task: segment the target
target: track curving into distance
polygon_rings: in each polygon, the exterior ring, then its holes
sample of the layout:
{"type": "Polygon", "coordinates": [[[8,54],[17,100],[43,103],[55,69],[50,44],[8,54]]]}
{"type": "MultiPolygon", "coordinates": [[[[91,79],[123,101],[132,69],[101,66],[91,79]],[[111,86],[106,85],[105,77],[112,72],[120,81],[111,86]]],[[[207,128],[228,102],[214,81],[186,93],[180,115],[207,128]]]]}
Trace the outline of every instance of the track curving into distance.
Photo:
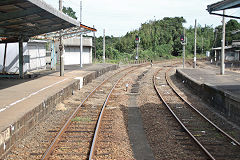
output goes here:
{"type": "Polygon", "coordinates": [[[144,65],[138,65],[127,68],[120,71],[105,80],[96,87],[81,103],[76,109],[63,126],[59,131],[57,135],[52,142],[42,157],[42,160],[47,159],[92,159],[96,138],[97,140],[98,129],[101,124],[101,120],[104,109],[112,92],[119,81],[129,73],[136,69],[140,66],[145,66],[144,65]]]}
{"type": "Polygon", "coordinates": [[[168,73],[172,67],[166,67],[160,69],[153,77],[153,81],[154,87],[159,97],[163,102],[182,127],[208,157],[213,160],[218,159],[240,159],[240,143],[226,133],[215,124],[207,118],[199,111],[187,101],[178,94],[174,88],[170,79],[168,73]]]}

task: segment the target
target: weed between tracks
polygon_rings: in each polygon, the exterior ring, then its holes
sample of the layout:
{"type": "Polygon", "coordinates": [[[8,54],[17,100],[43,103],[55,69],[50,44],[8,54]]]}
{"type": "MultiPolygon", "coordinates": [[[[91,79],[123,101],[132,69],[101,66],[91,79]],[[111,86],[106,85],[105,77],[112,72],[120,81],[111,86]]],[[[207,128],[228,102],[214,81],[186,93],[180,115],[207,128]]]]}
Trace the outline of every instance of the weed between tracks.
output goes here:
{"type": "Polygon", "coordinates": [[[89,117],[75,117],[75,118],[71,120],[74,122],[90,122],[91,120],[91,118],[89,117]]]}

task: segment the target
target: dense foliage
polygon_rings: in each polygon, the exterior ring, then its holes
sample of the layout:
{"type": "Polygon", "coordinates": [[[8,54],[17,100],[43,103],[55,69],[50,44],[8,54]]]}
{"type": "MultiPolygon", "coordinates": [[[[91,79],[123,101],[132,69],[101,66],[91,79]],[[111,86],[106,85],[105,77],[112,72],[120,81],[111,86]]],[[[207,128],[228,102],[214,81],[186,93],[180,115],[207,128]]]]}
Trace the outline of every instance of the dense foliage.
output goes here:
{"type": "Polygon", "coordinates": [[[73,9],[71,7],[67,7],[67,8],[63,6],[63,11],[62,9],[63,13],[64,13],[71,17],[75,19],[77,19],[76,14],[75,10],[74,12],[73,9]]]}
{"type": "MultiPolygon", "coordinates": [[[[169,58],[175,56],[182,56],[182,46],[180,42],[180,35],[183,34],[183,24],[187,21],[182,17],[176,17],[172,18],[166,17],[161,20],[151,20],[140,25],[142,26],[138,29],[127,33],[125,36],[121,37],[106,36],[106,58],[112,60],[130,60],[135,58],[136,54],[136,47],[135,38],[137,34],[141,39],[139,46],[139,59],[152,59],[157,60],[161,58],[169,58]]],[[[203,28],[200,24],[197,27],[197,54],[205,54],[206,51],[210,51],[214,47],[221,47],[222,31],[222,25],[215,27],[205,25],[203,28]]],[[[231,45],[232,40],[240,40],[240,24],[235,20],[229,20],[226,25],[226,45],[231,45]]],[[[194,52],[194,34],[195,30],[193,26],[188,27],[190,28],[185,29],[187,39],[186,52],[186,56],[192,56],[194,52]]],[[[103,54],[103,37],[101,36],[96,39],[96,58],[100,60],[103,54]]],[[[73,11],[71,7],[63,7],[63,12],[77,20],[76,13],[73,11]]]]}
{"type": "MultiPolygon", "coordinates": [[[[180,42],[180,35],[183,34],[183,24],[187,21],[182,17],[178,17],[170,18],[166,17],[165,19],[159,20],[150,21],[143,24],[141,26],[138,30],[136,30],[129,32],[123,37],[112,37],[106,36],[106,58],[113,59],[121,59],[125,58],[130,59],[134,59],[136,52],[135,36],[138,35],[141,39],[140,43],[139,58],[144,59],[152,59],[169,58],[173,56],[180,56],[182,53],[182,46],[180,42]]],[[[214,40],[214,29],[209,26],[202,27],[198,26],[197,52],[201,53],[203,47],[203,52],[211,48],[214,40]]],[[[186,54],[193,54],[194,44],[194,28],[189,26],[189,29],[186,29],[186,34],[188,43],[186,47],[186,54]]],[[[98,37],[96,41],[97,54],[97,58],[101,58],[102,54],[102,37],[98,37]]]]}
{"type": "MultiPolygon", "coordinates": [[[[234,40],[240,40],[240,32],[236,32],[240,30],[240,23],[239,23],[235,20],[232,19],[230,20],[226,23],[226,45],[231,45],[233,39],[234,40]]],[[[217,47],[221,46],[222,32],[222,26],[217,26],[215,29],[216,42],[214,44],[214,48],[215,46],[217,47]]]]}
{"type": "MultiPolygon", "coordinates": [[[[183,34],[183,25],[186,21],[183,17],[179,17],[171,18],[166,17],[161,20],[156,20],[147,22],[141,25],[140,29],[129,32],[123,37],[106,36],[106,58],[118,60],[129,59],[127,60],[134,59],[136,52],[135,36],[138,35],[141,39],[140,45],[139,58],[144,59],[152,59],[169,58],[175,56],[182,56],[182,46],[180,42],[180,35],[183,34]]],[[[197,27],[197,54],[205,54],[206,51],[210,51],[214,47],[221,47],[222,31],[222,26],[218,26],[215,28],[205,25],[204,27],[199,25],[197,27]]],[[[226,25],[226,45],[230,45],[232,42],[232,40],[240,40],[240,32],[232,32],[240,30],[240,24],[235,20],[229,20],[226,25]]],[[[186,49],[186,56],[192,56],[194,52],[194,33],[195,31],[193,26],[186,29],[187,42],[186,49]]],[[[99,59],[101,59],[103,51],[102,42],[103,37],[99,37],[96,39],[97,57],[99,59]]]]}

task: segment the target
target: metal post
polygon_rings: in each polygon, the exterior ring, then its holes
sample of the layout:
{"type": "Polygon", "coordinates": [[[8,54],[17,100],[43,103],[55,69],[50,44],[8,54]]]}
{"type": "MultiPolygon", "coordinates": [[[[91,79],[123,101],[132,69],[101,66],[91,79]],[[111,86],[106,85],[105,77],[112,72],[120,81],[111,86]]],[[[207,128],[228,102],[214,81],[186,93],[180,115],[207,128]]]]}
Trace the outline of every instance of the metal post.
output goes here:
{"type": "Polygon", "coordinates": [[[82,34],[80,34],[80,68],[84,67],[83,66],[82,61],[82,57],[83,45],[82,46],[83,42],[82,44],[83,38],[82,34]]]}
{"type": "MultiPolygon", "coordinates": [[[[224,75],[225,65],[224,63],[225,59],[225,17],[223,16],[222,23],[223,27],[222,34],[222,41],[221,56],[221,67],[220,74],[223,75],[224,75]]],[[[223,14],[224,16],[225,14],[225,10],[223,10],[223,14]]]]}
{"type": "Polygon", "coordinates": [[[137,43],[136,46],[136,60],[138,60],[139,55],[138,51],[139,45],[139,43],[137,43]]]}
{"type": "MultiPolygon", "coordinates": [[[[81,32],[80,37],[80,68],[82,68],[83,67],[82,60],[83,44],[83,37],[81,32]]],[[[80,28],[81,30],[82,18],[82,1],[80,1],[80,28]]]]}
{"type": "Polygon", "coordinates": [[[4,57],[3,65],[2,72],[3,73],[5,73],[5,69],[6,57],[7,47],[7,43],[5,43],[4,57]]]}
{"type": "Polygon", "coordinates": [[[215,49],[214,56],[214,60],[216,63],[217,59],[217,56],[216,51],[215,49]]]}
{"type": "MultiPolygon", "coordinates": [[[[94,45],[94,58],[96,62],[96,39],[95,32],[93,32],[93,36],[94,40],[93,39],[94,45]]],[[[94,28],[95,28],[94,24],[93,27],[94,28]]]]}
{"type": "Polygon", "coordinates": [[[185,48],[186,42],[185,44],[186,40],[185,33],[185,29],[184,27],[184,34],[183,32],[184,36],[183,51],[183,69],[185,66],[185,48]]]}
{"type": "Polygon", "coordinates": [[[105,28],[103,31],[103,63],[105,63],[105,28]]]}
{"type": "Polygon", "coordinates": [[[80,1],[80,23],[82,23],[82,1],[80,1]]]}
{"type": "Polygon", "coordinates": [[[59,0],[59,11],[63,12],[62,11],[62,5],[63,7],[62,3],[62,0],[59,0]]]}
{"type": "Polygon", "coordinates": [[[19,76],[20,78],[24,78],[23,69],[23,40],[21,37],[19,40],[19,76]]]}
{"type": "MultiPolygon", "coordinates": [[[[63,51],[64,46],[63,41],[62,35],[62,31],[61,29],[60,36],[60,42],[59,46],[60,56],[60,76],[64,76],[64,66],[63,51]]],[[[62,12],[62,8],[63,8],[62,4],[62,0],[59,0],[59,11],[62,12]]]]}
{"type": "Polygon", "coordinates": [[[60,76],[64,76],[64,63],[63,52],[64,48],[62,34],[62,30],[60,33],[60,46],[59,44],[60,49],[59,47],[60,53],[60,76]]]}
{"type": "Polygon", "coordinates": [[[56,70],[56,57],[55,52],[54,41],[51,41],[51,68],[52,70],[56,70]]]}
{"type": "Polygon", "coordinates": [[[194,66],[192,67],[196,68],[196,51],[197,37],[197,21],[195,18],[195,31],[194,44],[194,66]]]}

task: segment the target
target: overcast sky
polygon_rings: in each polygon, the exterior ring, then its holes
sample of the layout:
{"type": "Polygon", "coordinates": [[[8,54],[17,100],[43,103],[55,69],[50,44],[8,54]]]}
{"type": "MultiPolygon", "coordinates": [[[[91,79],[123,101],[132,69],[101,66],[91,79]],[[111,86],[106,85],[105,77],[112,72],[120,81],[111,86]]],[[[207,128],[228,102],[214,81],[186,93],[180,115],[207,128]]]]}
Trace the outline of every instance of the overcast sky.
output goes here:
{"type": "MultiPolygon", "coordinates": [[[[139,28],[141,24],[154,19],[158,20],[167,17],[183,17],[186,19],[187,23],[184,24],[185,27],[194,26],[194,20],[197,19],[198,23],[203,26],[206,24],[216,26],[221,24],[222,17],[211,15],[206,11],[207,5],[220,1],[218,0],[82,0],[83,8],[83,15],[82,17],[83,21],[82,23],[88,26],[92,26],[95,25],[95,27],[98,31],[97,36],[103,35],[103,29],[106,29],[106,34],[116,36],[123,36],[128,32],[139,28]]],[[[77,17],[79,17],[80,5],[80,0],[63,0],[63,5],[67,7],[71,7],[76,13],[77,17]]],[[[235,9],[233,10],[227,10],[227,14],[235,16],[240,16],[240,9],[235,9]]],[[[58,4],[59,0],[43,0],[54,7],[58,9],[58,4]]]]}

